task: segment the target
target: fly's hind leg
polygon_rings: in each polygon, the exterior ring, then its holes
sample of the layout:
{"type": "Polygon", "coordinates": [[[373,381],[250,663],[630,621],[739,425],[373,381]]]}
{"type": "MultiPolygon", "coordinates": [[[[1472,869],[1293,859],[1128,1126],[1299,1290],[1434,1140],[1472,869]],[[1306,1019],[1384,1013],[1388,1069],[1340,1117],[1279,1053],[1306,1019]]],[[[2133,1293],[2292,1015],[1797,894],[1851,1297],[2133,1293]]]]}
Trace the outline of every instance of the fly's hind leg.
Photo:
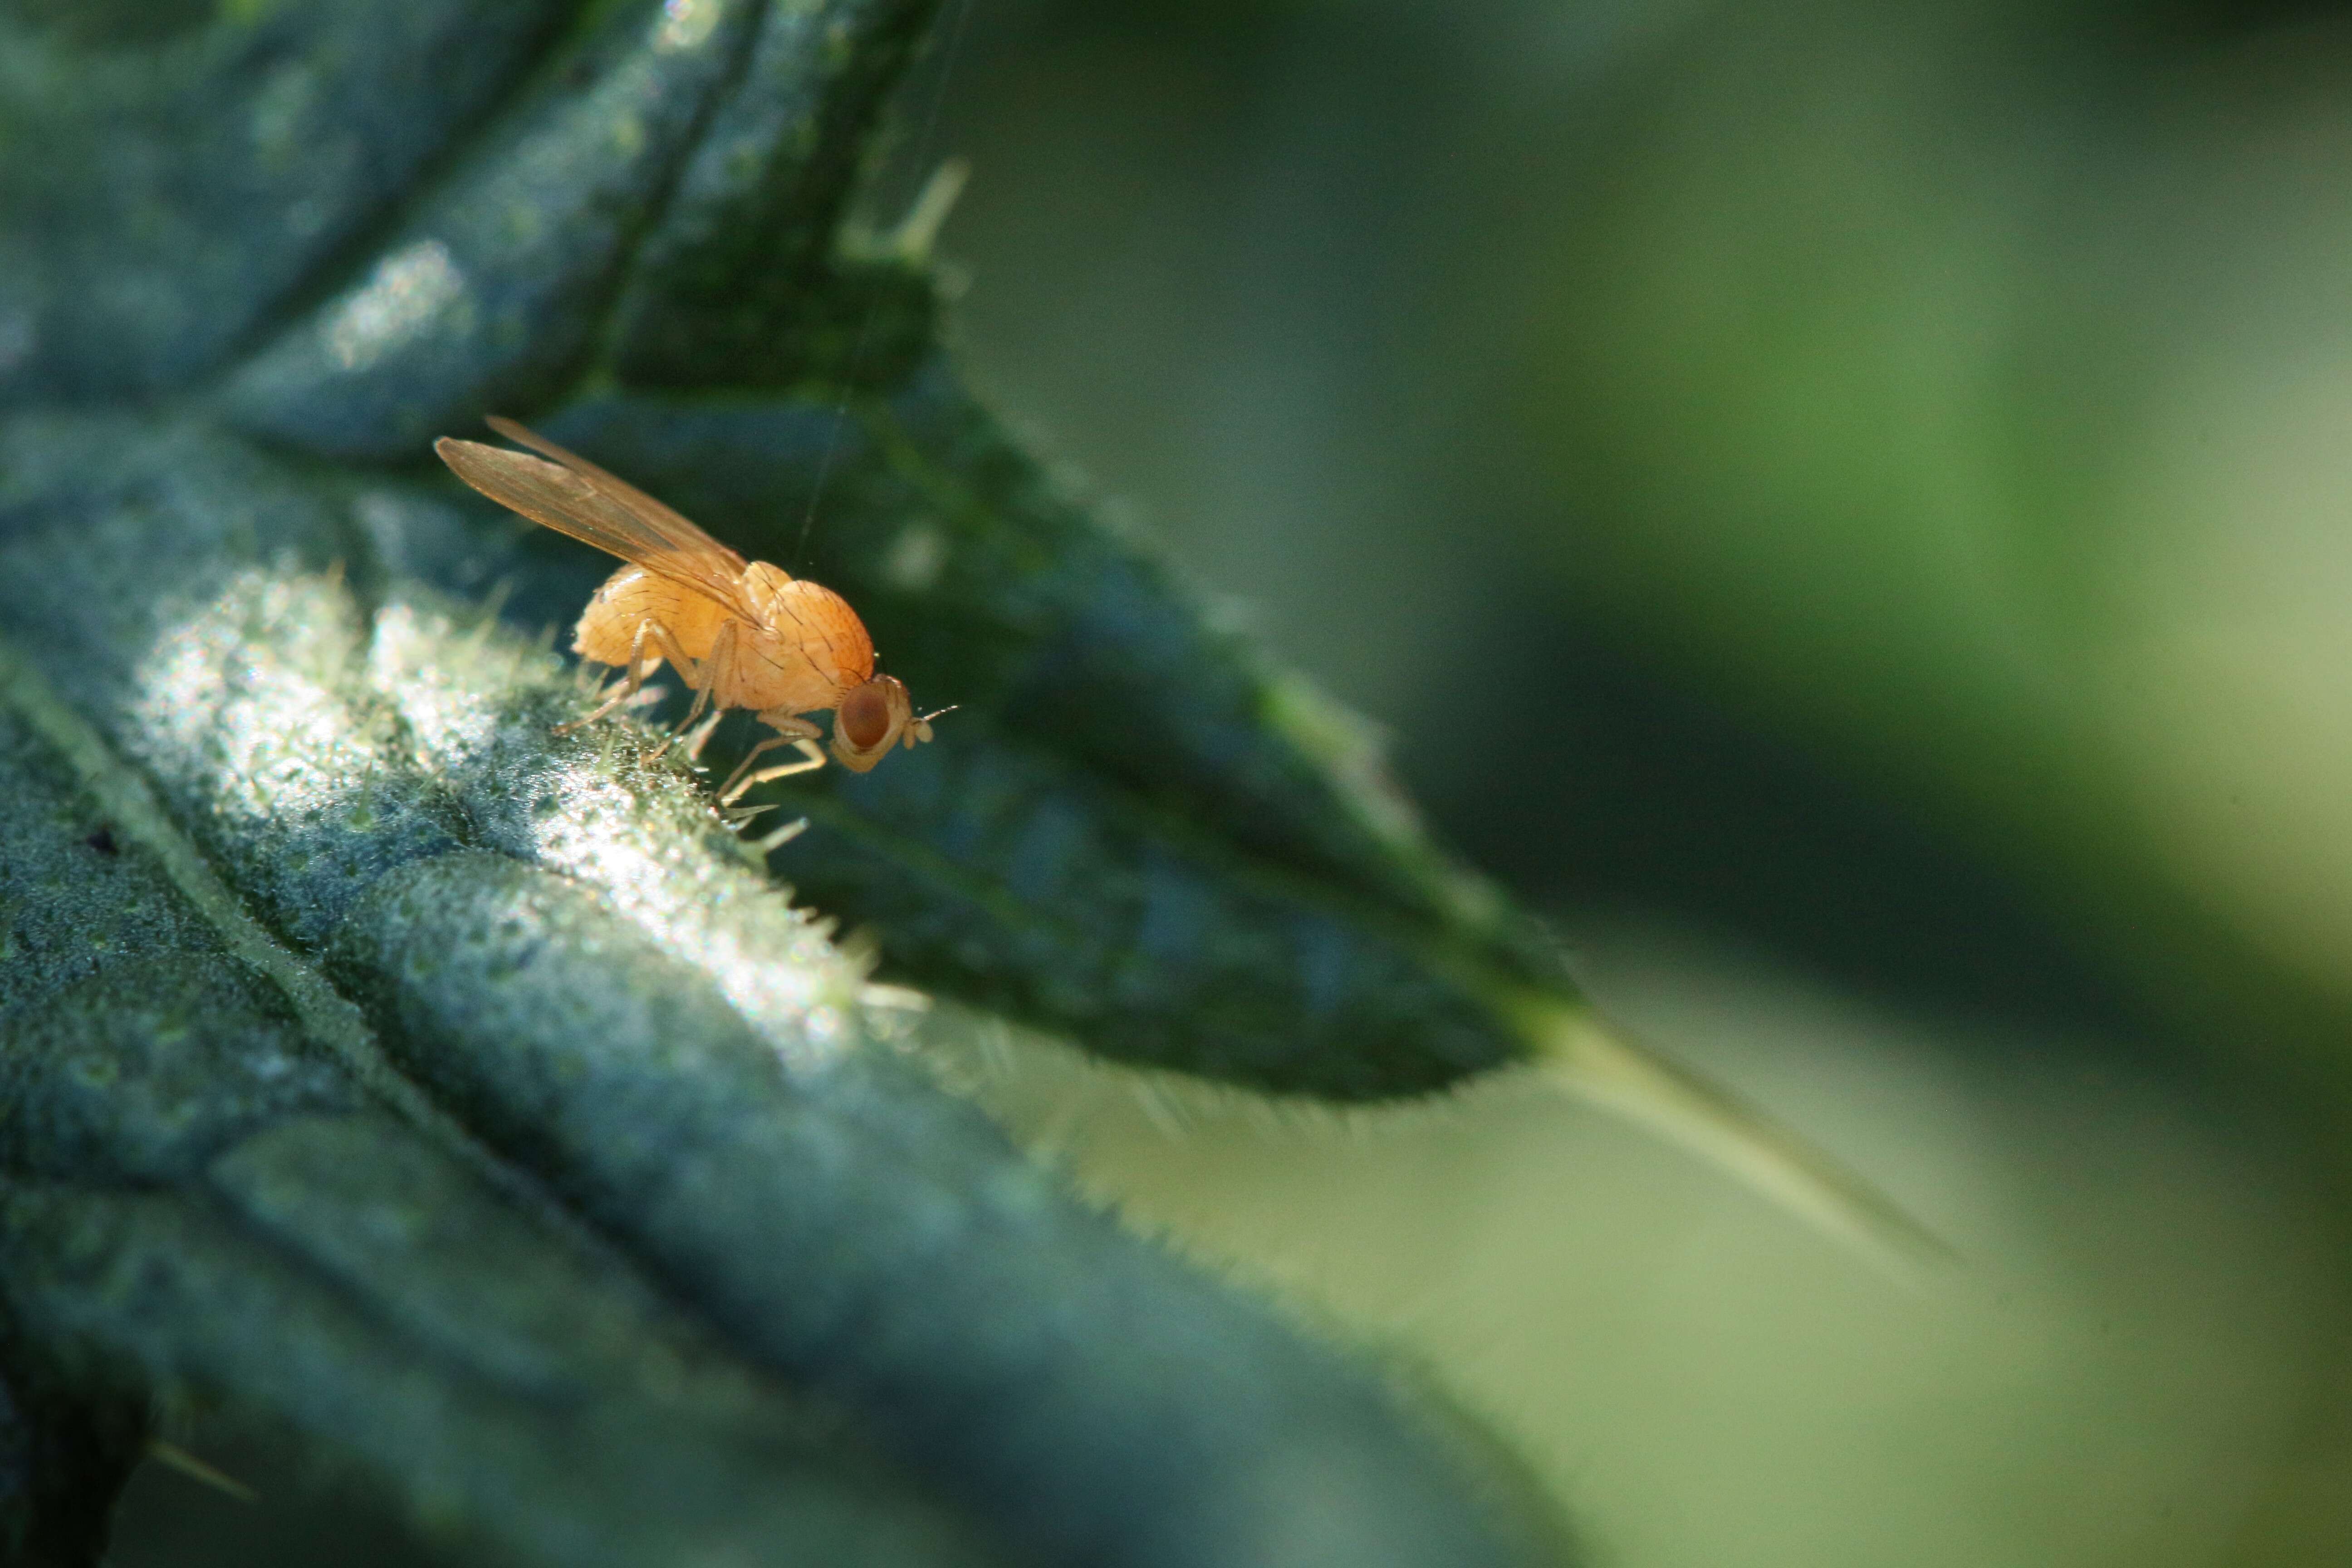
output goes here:
{"type": "Polygon", "coordinates": [[[693,685],[698,673],[698,662],[683,652],[673,635],[661,623],[649,617],[639,623],[619,688],[585,717],[554,726],[554,734],[567,734],[593,723],[635,699],[647,676],[665,658],[677,666],[682,678],[693,685]],[[647,642],[654,643],[656,657],[647,664],[647,642]]]}
{"type": "Polygon", "coordinates": [[[815,743],[822,731],[812,722],[788,714],[762,714],[760,718],[778,730],[779,733],[757,744],[744,757],[718,796],[722,805],[732,805],[742,794],[760,784],[820,768],[827,759],[815,743]],[[802,760],[752,772],[752,764],[761,754],[787,744],[801,752],[802,760]]]}

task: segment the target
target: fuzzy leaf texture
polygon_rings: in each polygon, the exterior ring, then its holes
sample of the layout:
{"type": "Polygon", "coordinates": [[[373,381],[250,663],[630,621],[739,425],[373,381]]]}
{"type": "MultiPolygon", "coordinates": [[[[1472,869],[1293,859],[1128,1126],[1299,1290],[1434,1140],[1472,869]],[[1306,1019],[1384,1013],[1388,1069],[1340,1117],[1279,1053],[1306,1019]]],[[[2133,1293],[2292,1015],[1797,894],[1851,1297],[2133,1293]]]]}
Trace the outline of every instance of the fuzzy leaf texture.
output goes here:
{"type": "Polygon", "coordinates": [[[1423,1092],[1528,1053],[1513,1007],[1574,1000],[1540,936],[1425,845],[1375,775],[1362,732],[1205,623],[1146,550],[1100,526],[958,386],[919,256],[844,223],[894,84],[932,20],[925,0],[670,0],[665,4],[16,1],[0,7],[0,1561],[96,1563],[109,1501],[150,1431],[221,1421],[286,1435],[373,1487],[450,1563],[1412,1568],[1557,1561],[1558,1537],[1442,1410],[1076,1200],[921,1068],[900,1000],[830,939],[838,924],[873,932],[884,977],[987,1009],[1063,1033],[1089,1049],[1283,1091],[1356,1100],[1423,1092]],[[843,589],[919,697],[961,705],[933,746],[788,792],[809,831],[765,854],[714,811],[708,782],[625,720],[558,737],[583,693],[533,629],[569,621],[609,562],[478,502],[431,462],[429,439],[520,414],[674,500],[729,541],[843,589]],[[824,478],[807,561],[792,538],[824,478]]]}

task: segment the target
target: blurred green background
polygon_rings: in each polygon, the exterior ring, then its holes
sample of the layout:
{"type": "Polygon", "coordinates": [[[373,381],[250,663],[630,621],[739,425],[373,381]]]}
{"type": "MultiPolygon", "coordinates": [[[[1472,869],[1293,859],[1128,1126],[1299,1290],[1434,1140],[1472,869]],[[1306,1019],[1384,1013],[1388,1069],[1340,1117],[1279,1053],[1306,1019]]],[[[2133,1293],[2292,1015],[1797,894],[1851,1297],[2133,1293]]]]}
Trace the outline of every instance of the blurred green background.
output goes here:
{"type": "Polygon", "coordinates": [[[2352,25],[2328,6],[2148,4],[1729,6],[1696,1],[1096,5],[972,0],[918,86],[894,198],[950,153],[974,170],[940,247],[965,277],[957,336],[979,382],[1286,655],[1393,731],[1394,763],[1446,838],[1554,918],[1614,1017],[1742,1089],[1873,1176],[1962,1250],[1962,1268],[1909,1289],[1676,1153],[1527,1082],[1496,1082],[1442,1106],[1339,1117],[1106,1071],[1031,1041],[965,1067],[977,1093],[1131,1215],[1434,1378],[1517,1446],[1605,1564],[2266,1564],[2342,1561],[2352,1547],[2352,1399],[2343,1252],[2352,1079],[2352,25]]]}
{"type": "MultiPolygon", "coordinates": [[[[1602,1565],[2194,1568],[2343,1562],[2352,1520],[2352,25],[2329,6],[2144,4],[1733,6],[1699,0],[1301,0],[1257,5],[952,0],[875,210],[887,222],[945,156],[974,168],[940,247],[964,280],[955,332],[978,383],[1281,652],[1393,731],[1393,763],[1445,838],[1554,920],[1613,1018],[1743,1091],[1876,1181],[1961,1251],[1961,1267],[1906,1286],[1692,1160],[1522,1077],[1409,1110],[1336,1114],[1111,1070],[1014,1036],[952,1068],[1026,1139],[1148,1227],[1437,1384],[1524,1456],[1602,1565]]],[[[207,1562],[184,1521],[236,1506],[150,1465],[125,1506],[118,1563],[207,1562]]],[[[348,1532],[285,1551],[356,1562],[348,1532]]]]}

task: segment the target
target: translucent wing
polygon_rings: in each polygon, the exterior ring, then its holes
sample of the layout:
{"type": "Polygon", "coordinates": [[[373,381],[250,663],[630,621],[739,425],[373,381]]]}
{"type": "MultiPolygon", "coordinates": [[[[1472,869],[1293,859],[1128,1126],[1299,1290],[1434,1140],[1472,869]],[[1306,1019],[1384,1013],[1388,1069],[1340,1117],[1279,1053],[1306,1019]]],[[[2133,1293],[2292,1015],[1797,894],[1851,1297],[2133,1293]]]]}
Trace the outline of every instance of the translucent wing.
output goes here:
{"type": "Polygon", "coordinates": [[[740,584],[746,561],[681,515],[611,474],[512,422],[493,418],[492,426],[559,459],[555,462],[485,444],[444,437],[435,443],[435,451],[468,486],[523,516],[708,595],[748,621],[759,620],[740,584]]]}
{"type": "Polygon", "coordinates": [[[631,511],[666,533],[682,541],[695,541],[730,562],[740,574],[745,559],[671,508],[597,465],[560,446],[515,421],[497,416],[488,416],[485,422],[498,433],[566,467],[631,511]]]}

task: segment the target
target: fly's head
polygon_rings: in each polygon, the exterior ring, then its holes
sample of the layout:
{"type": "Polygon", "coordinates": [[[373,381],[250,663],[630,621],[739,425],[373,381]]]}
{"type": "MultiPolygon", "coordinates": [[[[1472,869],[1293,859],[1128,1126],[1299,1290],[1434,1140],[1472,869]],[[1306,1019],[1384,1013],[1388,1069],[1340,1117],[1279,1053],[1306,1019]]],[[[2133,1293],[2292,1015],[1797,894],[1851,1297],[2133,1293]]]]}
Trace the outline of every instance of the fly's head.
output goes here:
{"type": "Polygon", "coordinates": [[[877,675],[846,691],[835,709],[830,752],[842,766],[857,773],[867,772],[897,745],[910,746],[934,739],[930,722],[939,713],[916,716],[906,685],[888,675],[877,675]]]}

